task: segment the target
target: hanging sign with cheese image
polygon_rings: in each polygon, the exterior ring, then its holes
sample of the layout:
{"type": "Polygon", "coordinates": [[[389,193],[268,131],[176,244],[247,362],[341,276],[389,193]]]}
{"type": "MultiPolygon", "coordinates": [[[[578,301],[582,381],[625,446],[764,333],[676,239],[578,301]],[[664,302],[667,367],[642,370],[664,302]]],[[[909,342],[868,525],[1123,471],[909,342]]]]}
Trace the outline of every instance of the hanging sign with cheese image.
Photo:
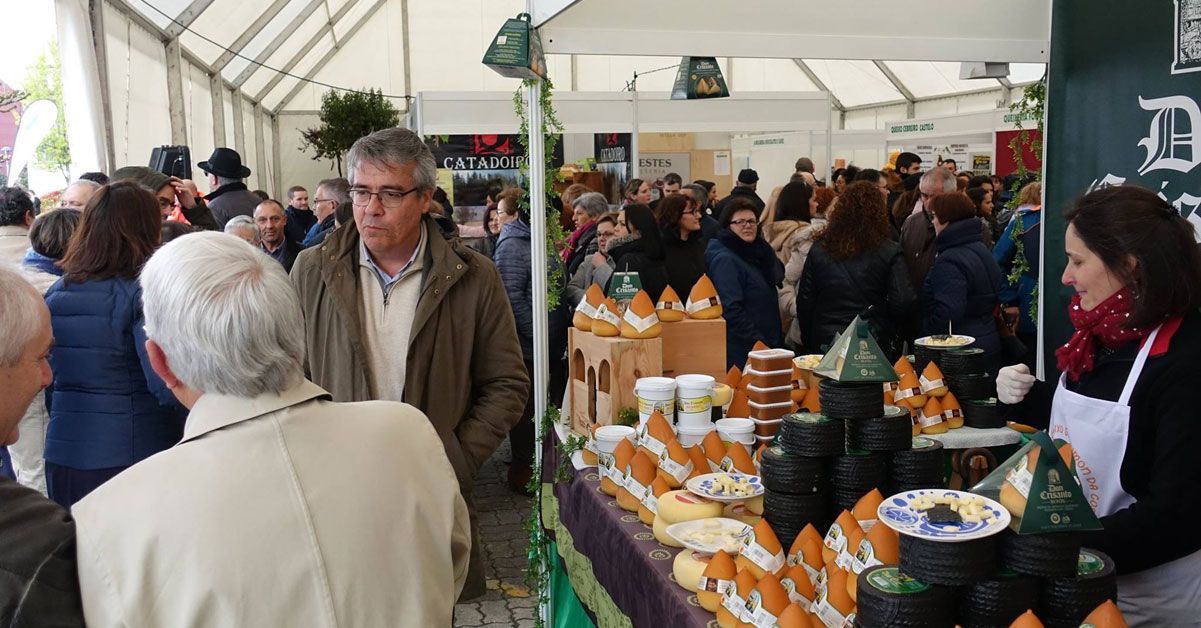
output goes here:
{"type": "Polygon", "coordinates": [[[871,333],[868,323],[856,317],[848,326],[844,332],[837,337],[829,350],[814,369],[814,373],[833,380],[850,383],[889,382],[899,380],[898,375],[871,333]]]}
{"type": "Polygon", "coordinates": [[[1010,527],[1019,534],[1099,530],[1103,527],[1088,502],[1087,494],[1080,484],[1075,473],[1065,462],[1056,443],[1044,432],[1038,432],[1010,458],[997,466],[996,470],[972,488],[972,492],[999,501],[1012,515],[1010,527]]]}

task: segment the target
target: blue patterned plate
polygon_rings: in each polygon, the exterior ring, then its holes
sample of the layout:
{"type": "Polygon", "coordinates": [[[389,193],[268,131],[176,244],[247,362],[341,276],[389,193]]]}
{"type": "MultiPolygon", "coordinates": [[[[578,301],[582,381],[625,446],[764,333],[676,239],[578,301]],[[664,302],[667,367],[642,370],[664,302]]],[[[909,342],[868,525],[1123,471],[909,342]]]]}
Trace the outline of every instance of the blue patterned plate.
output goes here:
{"type": "Polygon", "coordinates": [[[923,489],[893,495],[882,502],[877,511],[878,520],[901,534],[937,542],[960,542],[987,537],[997,533],[1007,527],[1011,519],[1010,513],[996,501],[971,493],[946,489],[923,489]],[[925,513],[912,508],[912,503],[920,497],[936,498],[940,497],[975,498],[982,500],[984,510],[993,513],[994,517],[989,521],[950,523],[931,523],[925,513]]]}
{"type": "Polygon", "coordinates": [[[714,501],[730,503],[748,500],[764,494],[764,489],[759,476],[736,473],[729,473],[720,472],[701,475],[687,481],[684,488],[697,495],[714,501]],[[728,476],[736,481],[746,480],[750,487],[750,492],[746,495],[729,495],[718,492],[721,487],[718,479],[722,476],[728,476]]]}

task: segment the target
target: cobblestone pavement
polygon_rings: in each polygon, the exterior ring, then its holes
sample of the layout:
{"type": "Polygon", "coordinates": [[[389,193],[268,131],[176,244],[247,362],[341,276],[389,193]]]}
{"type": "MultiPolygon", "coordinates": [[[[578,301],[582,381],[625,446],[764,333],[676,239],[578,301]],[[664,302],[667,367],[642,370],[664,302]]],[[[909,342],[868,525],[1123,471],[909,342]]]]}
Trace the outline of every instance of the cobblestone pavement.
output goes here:
{"type": "Polygon", "coordinates": [[[509,492],[506,481],[508,466],[505,462],[511,455],[506,441],[477,474],[474,496],[480,519],[480,533],[482,538],[488,590],[484,596],[470,602],[456,605],[453,626],[459,627],[508,628],[533,628],[536,614],[536,597],[531,596],[524,582],[528,542],[524,528],[524,522],[530,511],[532,499],[509,492]]]}

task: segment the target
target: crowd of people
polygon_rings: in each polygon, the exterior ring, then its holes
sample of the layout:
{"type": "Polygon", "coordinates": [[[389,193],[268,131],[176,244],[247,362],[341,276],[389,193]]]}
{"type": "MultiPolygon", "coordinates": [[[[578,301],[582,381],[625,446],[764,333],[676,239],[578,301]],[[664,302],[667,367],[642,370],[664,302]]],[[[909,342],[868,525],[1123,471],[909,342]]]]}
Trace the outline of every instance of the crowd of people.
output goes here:
{"type": "MultiPolygon", "coordinates": [[[[512,450],[508,481],[513,491],[526,492],[534,460],[534,324],[531,223],[522,189],[490,187],[482,228],[455,224],[430,150],[418,135],[396,127],[362,137],[347,154],[348,177],[288,188],[285,200],[249,189],[239,153],[222,147],[200,165],[211,191],[141,166],[89,174],[62,191],[59,208],[42,212],[21,188],[0,188],[0,378],[10,385],[0,404],[0,443],[7,447],[15,482],[0,478],[0,614],[31,625],[289,625],[322,616],[339,625],[449,625],[454,601],[479,597],[485,590],[473,489],[475,474],[507,436],[512,450]]],[[[636,273],[653,302],[669,287],[684,298],[704,274],[712,280],[724,309],[727,364],[742,366],[755,342],[820,354],[856,316],[866,320],[891,360],[907,353],[918,336],[952,333],[972,336],[997,380],[1001,400],[1018,408],[1042,407],[1052,429],[1079,439],[1084,456],[1116,448],[1115,441],[1093,436],[1069,406],[1126,419],[1118,461],[1097,466],[1116,484],[1100,497],[1106,529],[1093,540],[1125,570],[1158,570],[1148,595],[1162,582],[1188,581],[1178,561],[1197,561],[1201,543],[1184,534],[1154,553],[1124,554],[1158,518],[1200,514],[1186,494],[1198,474],[1188,458],[1201,433],[1187,410],[1188,387],[1169,375],[1201,354],[1201,263],[1190,224],[1154,194],[1133,187],[1089,193],[1069,213],[1066,283],[1078,292],[1070,317],[1078,332],[1058,355],[1065,378],[1053,393],[1034,382],[1041,192],[1039,184],[957,172],[953,160],[925,166],[916,154],[904,152],[882,169],[841,168],[820,179],[810,158],[799,158],[789,182],[764,195],[756,171],[744,168],[726,196],[711,182],[630,180],[618,204],[578,183],[566,187],[557,200],[568,236],[552,260],[564,298],[549,316],[551,400],[561,399],[566,381],[566,322],[593,282],[607,291],[618,273],[636,273]]],[[[1196,584],[1183,599],[1201,598],[1196,584]]]]}

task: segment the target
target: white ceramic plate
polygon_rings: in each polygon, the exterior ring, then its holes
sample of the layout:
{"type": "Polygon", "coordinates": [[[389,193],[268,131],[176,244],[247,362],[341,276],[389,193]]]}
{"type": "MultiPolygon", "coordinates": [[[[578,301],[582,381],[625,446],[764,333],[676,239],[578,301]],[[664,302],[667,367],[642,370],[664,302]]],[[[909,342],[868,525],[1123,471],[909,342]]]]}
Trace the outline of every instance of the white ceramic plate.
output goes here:
{"type": "Polygon", "coordinates": [[[1011,519],[1010,513],[996,501],[970,493],[946,489],[923,489],[896,494],[884,500],[878,508],[877,512],[878,520],[901,534],[937,542],[960,542],[987,537],[997,533],[1007,527],[1011,519]],[[910,504],[919,497],[938,497],[979,498],[983,501],[984,509],[993,513],[995,517],[990,521],[984,521],[973,523],[931,523],[925,513],[914,509],[910,504]]]}
{"type": "Polygon", "coordinates": [[[736,473],[717,472],[698,476],[686,481],[685,488],[689,491],[699,496],[715,501],[728,503],[748,500],[764,494],[764,489],[759,476],[736,473]],[[717,492],[720,487],[718,478],[727,475],[736,480],[744,479],[751,485],[751,491],[746,495],[729,495],[717,492]]]}
{"type": "Polygon", "coordinates": [[[690,550],[711,555],[720,550],[732,554],[737,554],[745,538],[752,528],[746,524],[734,519],[720,518],[708,518],[672,524],[666,528],[666,533],[690,550]]]}
{"type": "Polygon", "coordinates": [[[927,348],[941,350],[948,350],[964,348],[973,344],[976,339],[970,336],[955,334],[950,336],[948,341],[943,341],[935,340],[933,336],[923,337],[915,340],[915,345],[927,348]],[[953,342],[956,344],[944,344],[944,342],[953,342]]]}

